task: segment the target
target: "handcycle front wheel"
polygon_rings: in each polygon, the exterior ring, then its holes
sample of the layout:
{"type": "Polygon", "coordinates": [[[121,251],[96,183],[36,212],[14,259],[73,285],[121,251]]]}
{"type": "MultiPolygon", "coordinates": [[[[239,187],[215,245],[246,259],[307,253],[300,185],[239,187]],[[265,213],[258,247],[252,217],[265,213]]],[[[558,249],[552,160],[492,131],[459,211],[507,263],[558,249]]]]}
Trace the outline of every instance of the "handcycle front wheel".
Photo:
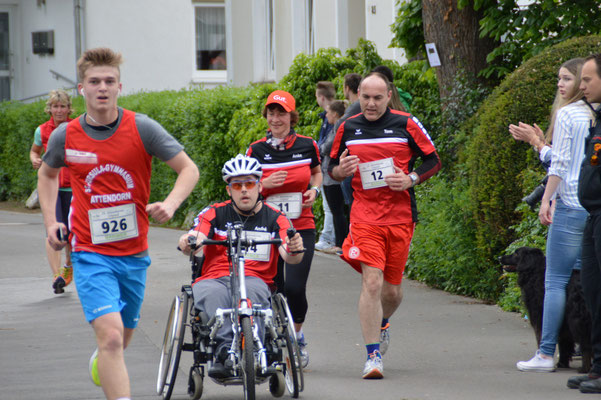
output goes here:
{"type": "Polygon", "coordinates": [[[162,347],[157,380],[157,394],[165,400],[169,400],[173,391],[179,365],[184,337],[186,320],[186,316],[188,308],[188,295],[185,291],[180,296],[176,296],[173,301],[169,314],[162,347]]]}
{"type": "Polygon", "coordinates": [[[241,316],[240,321],[243,335],[241,343],[242,347],[242,364],[244,395],[245,400],[255,400],[255,374],[256,370],[255,368],[254,345],[252,326],[250,317],[246,316],[241,316]]]}
{"type": "Polygon", "coordinates": [[[284,362],[284,375],[286,387],[293,398],[298,398],[300,393],[304,388],[304,380],[302,368],[302,362],[294,328],[293,321],[286,299],[282,294],[278,293],[273,296],[274,302],[272,306],[275,310],[277,320],[283,332],[279,332],[284,336],[285,344],[285,348],[283,352],[284,362]]]}

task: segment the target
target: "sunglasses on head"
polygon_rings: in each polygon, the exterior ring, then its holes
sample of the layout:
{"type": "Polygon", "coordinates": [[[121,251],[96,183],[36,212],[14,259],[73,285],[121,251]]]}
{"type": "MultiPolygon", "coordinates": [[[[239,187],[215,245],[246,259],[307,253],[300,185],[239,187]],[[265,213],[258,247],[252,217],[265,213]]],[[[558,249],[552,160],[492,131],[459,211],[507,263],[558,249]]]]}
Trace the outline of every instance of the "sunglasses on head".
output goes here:
{"type": "Polygon", "coordinates": [[[252,189],[257,185],[258,181],[259,180],[246,180],[248,181],[243,181],[231,182],[227,185],[229,186],[233,189],[238,191],[242,189],[243,185],[248,190],[252,189]]]}

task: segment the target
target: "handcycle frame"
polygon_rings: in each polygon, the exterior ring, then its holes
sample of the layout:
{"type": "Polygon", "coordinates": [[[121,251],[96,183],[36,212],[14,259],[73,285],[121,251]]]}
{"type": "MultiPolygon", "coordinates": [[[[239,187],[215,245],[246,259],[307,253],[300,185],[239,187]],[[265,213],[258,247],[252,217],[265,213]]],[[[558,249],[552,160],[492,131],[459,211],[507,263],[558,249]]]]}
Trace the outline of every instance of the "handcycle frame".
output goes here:
{"type": "MultiPolygon", "coordinates": [[[[305,386],[299,350],[292,319],[285,297],[279,293],[271,294],[271,308],[263,308],[259,305],[252,305],[247,297],[245,275],[245,252],[256,249],[257,245],[272,244],[281,245],[281,239],[261,240],[246,239],[241,223],[227,223],[226,240],[219,241],[204,239],[202,245],[221,245],[226,247],[230,266],[230,286],[232,301],[231,309],[217,309],[215,316],[209,320],[206,314],[194,307],[191,285],[183,285],[179,296],[174,298],[171,308],[163,342],[157,382],[157,394],[168,400],[173,391],[182,350],[193,352],[194,361],[189,374],[188,393],[192,399],[199,399],[202,395],[205,371],[214,364],[215,336],[227,317],[232,321],[233,340],[225,363],[232,373],[232,377],[212,380],[221,385],[243,385],[245,399],[255,399],[255,384],[264,382],[269,379],[271,393],[276,397],[283,395],[285,386],[293,398],[297,398],[305,386]],[[257,319],[263,320],[265,331],[265,341],[261,341],[257,319]],[[192,342],[185,343],[185,329],[187,325],[192,335],[192,342]],[[190,322],[186,324],[186,313],[190,314],[190,322]]],[[[196,244],[194,239],[190,243],[191,250],[192,282],[200,275],[203,259],[194,255],[196,244]]],[[[288,233],[290,237],[294,234],[293,230],[288,233]]]]}

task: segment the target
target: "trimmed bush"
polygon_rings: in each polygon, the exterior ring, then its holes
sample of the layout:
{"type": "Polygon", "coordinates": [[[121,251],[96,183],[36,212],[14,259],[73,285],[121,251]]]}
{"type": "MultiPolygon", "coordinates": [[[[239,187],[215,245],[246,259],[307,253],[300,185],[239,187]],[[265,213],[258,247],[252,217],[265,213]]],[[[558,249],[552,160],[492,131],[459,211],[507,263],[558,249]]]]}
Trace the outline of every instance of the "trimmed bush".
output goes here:
{"type": "Polygon", "coordinates": [[[532,210],[520,200],[537,186],[545,174],[536,155],[527,144],[515,141],[508,133],[508,124],[517,122],[538,123],[544,130],[548,125],[549,113],[556,89],[557,68],[568,59],[585,56],[599,51],[600,37],[594,36],[574,39],[550,48],[527,62],[503,81],[484,102],[474,116],[459,126],[454,135],[439,136],[438,149],[448,145],[456,151],[456,161],[446,169],[446,173],[438,175],[417,189],[420,222],[417,226],[409,261],[409,276],[452,292],[468,295],[499,303],[504,309],[514,311],[522,309],[514,275],[505,276],[497,260],[499,255],[512,252],[516,247],[529,246],[544,249],[547,229],[538,222],[537,210],[532,210]]]}
{"type": "Polygon", "coordinates": [[[461,156],[465,161],[465,168],[469,181],[469,200],[468,204],[472,211],[476,230],[476,245],[492,260],[497,256],[511,243],[517,239],[516,232],[508,228],[517,224],[522,219],[522,215],[516,208],[523,196],[531,191],[535,185],[532,181],[522,179],[525,170],[535,170],[541,178],[544,173],[530,147],[522,142],[516,142],[508,133],[508,125],[520,121],[531,123],[537,122],[544,130],[548,125],[549,112],[556,90],[556,77],[559,66],[568,59],[582,57],[598,52],[601,40],[598,35],[570,40],[550,48],[539,55],[531,59],[505,79],[493,92],[480,109],[472,122],[473,129],[469,136],[469,141],[461,156]]]}
{"type": "MultiPolygon", "coordinates": [[[[384,63],[392,68],[399,83],[414,96],[415,112],[422,112],[421,119],[428,126],[428,117],[434,114],[431,97],[437,91],[434,73],[422,61],[401,67],[393,61],[382,61],[372,42],[360,41],[359,46],[342,55],[338,49],[321,49],[314,55],[301,54],[297,56],[287,75],[277,84],[250,85],[246,87],[220,87],[209,90],[195,90],[144,92],[120,97],[119,106],[151,116],[185,146],[186,152],[197,164],[201,173],[199,182],[193,193],[177,212],[170,225],[181,226],[187,216],[203,208],[206,204],[224,199],[226,194],[220,171],[224,162],[239,153],[244,153],[251,142],[265,136],[267,124],[261,113],[267,95],[276,88],[289,91],[295,96],[300,117],[296,130],[301,134],[316,138],[320,125],[318,115],[320,111],[315,100],[315,84],[321,80],[331,80],[338,90],[338,98],[342,98],[343,77],[346,73],[353,72],[364,74],[377,65],[384,63]]],[[[31,104],[4,102],[0,106],[0,200],[25,200],[36,185],[36,173],[31,167],[28,156],[35,128],[49,118],[43,111],[44,100],[31,104]]],[[[165,164],[154,159],[150,201],[163,200],[172,187],[177,175],[165,164]]],[[[75,115],[79,115],[85,110],[82,97],[73,99],[75,115]]],[[[318,230],[322,225],[321,198],[314,208],[318,230]]]]}

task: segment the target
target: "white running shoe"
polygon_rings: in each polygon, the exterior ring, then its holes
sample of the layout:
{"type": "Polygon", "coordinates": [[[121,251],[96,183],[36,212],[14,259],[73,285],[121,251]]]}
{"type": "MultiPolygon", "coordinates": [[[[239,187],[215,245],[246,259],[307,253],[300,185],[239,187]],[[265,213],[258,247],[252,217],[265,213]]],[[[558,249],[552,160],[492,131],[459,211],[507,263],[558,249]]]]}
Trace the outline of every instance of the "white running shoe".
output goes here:
{"type": "Polygon", "coordinates": [[[537,350],[533,358],[528,361],[520,361],[516,363],[517,368],[521,371],[536,372],[551,372],[555,371],[555,364],[553,358],[543,358],[539,350],[537,350]]]}
{"type": "Polygon", "coordinates": [[[315,250],[322,251],[332,248],[334,245],[325,241],[323,241],[319,240],[315,245],[315,250]]]}
{"type": "Polygon", "coordinates": [[[297,341],[300,353],[301,362],[303,369],[306,368],[309,362],[309,357],[308,352],[306,348],[307,347],[307,343],[303,334],[297,341]]]}
{"type": "Polygon", "coordinates": [[[380,352],[376,350],[374,353],[370,354],[369,358],[366,362],[364,367],[362,379],[383,379],[383,364],[380,352]]]}
{"type": "Polygon", "coordinates": [[[380,337],[380,352],[382,356],[386,353],[390,343],[390,339],[389,332],[390,325],[389,323],[383,328],[381,328],[380,337]]]}

